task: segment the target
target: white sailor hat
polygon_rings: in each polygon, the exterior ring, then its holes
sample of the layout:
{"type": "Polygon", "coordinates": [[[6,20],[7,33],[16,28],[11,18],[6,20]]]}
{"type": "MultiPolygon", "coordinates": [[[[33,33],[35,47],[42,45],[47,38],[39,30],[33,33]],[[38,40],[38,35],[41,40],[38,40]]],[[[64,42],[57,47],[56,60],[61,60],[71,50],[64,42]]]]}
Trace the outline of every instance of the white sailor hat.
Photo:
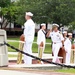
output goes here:
{"type": "Polygon", "coordinates": [[[59,25],[57,24],[53,24],[53,26],[55,26],[59,27],[59,25]]]}
{"type": "Polygon", "coordinates": [[[31,17],[34,15],[30,12],[26,12],[27,17],[28,16],[32,16],[31,17]]]}
{"type": "Polygon", "coordinates": [[[63,34],[67,33],[67,31],[63,31],[63,34]]]}
{"type": "Polygon", "coordinates": [[[72,33],[68,33],[69,36],[72,36],[72,33]]]}
{"type": "Polygon", "coordinates": [[[42,23],[41,26],[46,26],[46,24],[44,23],[42,23]]]}

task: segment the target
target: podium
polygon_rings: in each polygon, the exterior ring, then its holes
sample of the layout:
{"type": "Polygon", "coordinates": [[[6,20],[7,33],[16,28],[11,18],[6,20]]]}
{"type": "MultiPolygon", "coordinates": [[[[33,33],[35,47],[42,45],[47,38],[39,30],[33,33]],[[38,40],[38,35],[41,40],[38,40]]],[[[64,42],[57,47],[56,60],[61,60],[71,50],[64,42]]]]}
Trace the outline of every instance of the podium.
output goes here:
{"type": "MultiPolygon", "coordinates": [[[[8,66],[8,53],[7,46],[5,45],[1,46],[0,47],[0,67],[7,66],[8,66]]],[[[6,43],[7,39],[6,32],[7,31],[0,29],[0,43],[2,43],[3,44],[5,40],[6,43]]]]}

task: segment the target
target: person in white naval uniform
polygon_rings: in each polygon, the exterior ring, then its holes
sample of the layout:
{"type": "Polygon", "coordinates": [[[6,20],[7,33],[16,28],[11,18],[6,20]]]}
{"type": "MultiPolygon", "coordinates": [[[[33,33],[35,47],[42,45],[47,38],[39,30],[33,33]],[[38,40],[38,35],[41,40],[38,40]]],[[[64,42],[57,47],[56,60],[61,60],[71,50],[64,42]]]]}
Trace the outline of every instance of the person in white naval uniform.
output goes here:
{"type": "Polygon", "coordinates": [[[52,62],[60,63],[59,58],[58,60],[58,55],[60,48],[63,48],[64,44],[64,39],[61,33],[58,29],[59,25],[57,24],[53,24],[53,26],[52,30],[49,31],[47,35],[49,37],[51,37],[52,41],[52,51],[54,56],[52,62]]]}
{"type": "MultiPolygon", "coordinates": [[[[43,57],[43,53],[45,48],[46,36],[46,31],[45,33],[46,25],[47,24],[43,23],[41,24],[41,28],[38,32],[37,38],[38,50],[38,57],[41,58],[43,57]]],[[[39,61],[37,62],[42,64],[44,62],[41,61],[39,61]]]]}
{"type": "Polygon", "coordinates": [[[66,52],[66,63],[64,64],[70,64],[70,60],[71,52],[71,45],[72,33],[68,33],[68,37],[65,41],[64,43],[64,47],[66,52]]]}
{"type": "MultiPolygon", "coordinates": [[[[66,53],[65,49],[66,48],[62,49],[61,53],[62,51],[63,63],[67,62],[66,61],[66,53]]],[[[68,33],[66,32],[68,31],[63,31],[64,43],[66,41],[68,33]]]]}
{"type": "MultiPolygon", "coordinates": [[[[27,54],[32,54],[32,44],[34,39],[35,31],[35,24],[31,18],[32,18],[33,14],[30,12],[26,12],[25,20],[26,19],[27,20],[24,25],[25,28],[24,29],[25,42],[24,47],[24,52],[29,53],[27,54]]],[[[28,56],[24,55],[24,63],[27,64],[32,64],[32,58],[28,56]]]]}
{"type": "Polygon", "coordinates": [[[67,31],[63,31],[64,42],[67,38],[67,31]]]}

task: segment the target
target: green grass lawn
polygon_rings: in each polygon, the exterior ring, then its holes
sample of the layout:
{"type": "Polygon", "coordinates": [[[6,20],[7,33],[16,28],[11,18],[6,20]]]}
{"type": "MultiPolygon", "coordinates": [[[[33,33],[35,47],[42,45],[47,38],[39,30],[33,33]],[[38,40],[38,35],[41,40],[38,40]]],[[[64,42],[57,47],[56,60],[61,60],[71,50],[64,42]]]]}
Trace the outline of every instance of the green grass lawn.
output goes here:
{"type": "MultiPolygon", "coordinates": [[[[47,44],[45,49],[45,53],[49,53],[50,54],[52,52],[51,47],[52,46],[47,44]]],[[[34,44],[33,45],[32,49],[34,53],[38,52],[38,48],[37,44],[32,43],[34,44]]],[[[19,47],[19,43],[17,42],[8,42],[9,44],[17,48],[19,47]]],[[[19,40],[19,36],[18,38],[8,38],[8,40],[19,40]]],[[[8,51],[10,52],[14,52],[16,51],[8,47],[8,51]]],[[[46,40],[48,44],[49,43],[52,41],[49,39],[46,40]]],[[[34,42],[36,42],[37,38],[35,36],[34,42]]]]}
{"type": "Polygon", "coordinates": [[[56,72],[60,72],[69,73],[75,73],[75,69],[69,69],[63,68],[65,69],[56,70],[56,72]]]}

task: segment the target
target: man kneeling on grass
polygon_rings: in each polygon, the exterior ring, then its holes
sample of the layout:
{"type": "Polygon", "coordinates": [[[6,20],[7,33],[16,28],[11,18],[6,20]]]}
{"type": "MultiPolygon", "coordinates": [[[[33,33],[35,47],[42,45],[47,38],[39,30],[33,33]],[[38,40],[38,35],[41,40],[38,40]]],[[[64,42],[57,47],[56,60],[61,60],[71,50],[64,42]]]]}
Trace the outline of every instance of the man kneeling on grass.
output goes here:
{"type": "MultiPolygon", "coordinates": [[[[41,24],[41,28],[38,32],[37,42],[38,46],[38,57],[41,58],[42,58],[45,47],[46,38],[45,34],[46,36],[45,28],[46,30],[46,25],[47,24],[43,23],[41,24]]],[[[43,64],[43,62],[42,61],[38,61],[38,63],[43,64]]]]}

